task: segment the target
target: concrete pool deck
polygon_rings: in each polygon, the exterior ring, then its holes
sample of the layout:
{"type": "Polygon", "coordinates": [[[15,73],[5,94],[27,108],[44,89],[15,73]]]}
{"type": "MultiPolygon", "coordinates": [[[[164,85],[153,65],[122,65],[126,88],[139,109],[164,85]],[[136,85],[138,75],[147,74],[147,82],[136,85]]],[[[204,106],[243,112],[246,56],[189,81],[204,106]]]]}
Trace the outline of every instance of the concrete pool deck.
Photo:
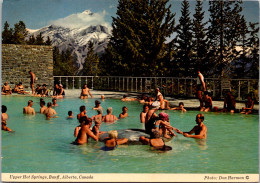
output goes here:
{"type": "MultiPolygon", "coordinates": [[[[140,96],[141,94],[142,93],[128,92],[120,92],[108,91],[90,90],[90,91],[94,98],[100,99],[102,94],[103,96],[104,94],[105,98],[113,98],[120,99],[125,95],[132,97],[140,96]]],[[[198,108],[199,104],[199,103],[198,99],[175,99],[171,97],[166,97],[170,104],[170,106],[178,106],[179,102],[184,102],[185,107],[188,108],[198,108]]],[[[81,89],[75,89],[73,90],[65,90],[66,96],[67,97],[79,97],[81,92],[81,89]]],[[[213,107],[217,107],[222,110],[224,102],[222,101],[213,101],[213,107]]],[[[241,108],[245,106],[244,102],[237,102],[236,104],[236,108],[239,109],[243,109],[241,108]]],[[[255,110],[259,110],[259,104],[255,104],[254,107],[255,110]]]]}

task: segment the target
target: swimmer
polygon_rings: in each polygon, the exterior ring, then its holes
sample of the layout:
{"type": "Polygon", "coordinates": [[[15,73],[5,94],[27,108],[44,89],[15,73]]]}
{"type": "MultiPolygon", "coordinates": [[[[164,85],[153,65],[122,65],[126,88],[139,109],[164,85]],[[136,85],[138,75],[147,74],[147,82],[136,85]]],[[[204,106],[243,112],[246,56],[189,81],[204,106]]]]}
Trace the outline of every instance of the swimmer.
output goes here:
{"type": "Polygon", "coordinates": [[[169,115],[166,113],[161,112],[160,114],[159,112],[159,121],[158,119],[155,123],[155,127],[154,129],[159,131],[163,136],[164,137],[169,139],[170,138],[173,136],[177,136],[176,135],[172,130],[175,130],[177,133],[177,129],[171,126],[170,123],[169,119],[169,115]],[[169,132],[169,136],[168,134],[169,132]]]}
{"type": "Polygon", "coordinates": [[[112,107],[109,107],[107,110],[107,115],[106,115],[102,117],[102,121],[110,123],[116,122],[115,121],[119,119],[114,115],[112,115],[112,107]]]}
{"type": "Polygon", "coordinates": [[[144,104],[146,101],[148,97],[144,95],[142,95],[141,100],[140,98],[139,103],[144,104]]]}
{"type": "Polygon", "coordinates": [[[2,130],[11,132],[12,131],[9,127],[5,126],[7,125],[8,115],[6,112],[7,112],[7,107],[4,105],[2,105],[1,110],[2,114],[1,115],[1,128],[2,130]]]}
{"type": "Polygon", "coordinates": [[[207,91],[204,92],[205,95],[203,100],[204,104],[204,108],[203,106],[200,111],[202,111],[207,112],[212,110],[212,98],[209,96],[207,91]]]}
{"type": "Polygon", "coordinates": [[[102,115],[103,109],[102,111],[99,107],[99,109],[97,109],[97,112],[98,114],[91,117],[91,118],[95,123],[95,124],[92,129],[92,131],[95,135],[99,134],[99,129],[101,125],[102,121],[102,115]]]}
{"type": "Polygon", "coordinates": [[[135,98],[129,98],[125,95],[123,95],[123,99],[122,97],[121,101],[137,101],[139,99],[135,98]]]}
{"type": "Polygon", "coordinates": [[[35,115],[35,111],[33,107],[32,109],[33,103],[33,101],[31,100],[28,101],[28,106],[24,107],[23,109],[23,113],[26,114],[30,114],[35,115]]]}
{"type": "Polygon", "coordinates": [[[45,101],[40,101],[40,108],[41,106],[40,112],[41,114],[45,114],[45,110],[48,108],[45,106],[45,101]]]}
{"type": "Polygon", "coordinates": [[[58,106],[57,101],[56,97],[55,99],[54,97],[52,100],[53,104],[52,102],[52,107],[54,107],[58,106]]]}
{"type": "Polygon", "coordinates": [[[106,137],[104,140],[105,145],[102,149],[101,147],[101,150],[108,151],[113,150],[118,147],[118,145],[124,144],[128,142],[128,139],[125,138],[121,139],[117,139],[118,135],[118,132],[115,130],[111,130],[113,131],[109,131],[109,137],[106,137]]]}
{"type": "Polygon", "coordinates": [[[80,129],[76,139],[74,143],[74,144],[79,145],[87,144],[88,140],[89,136],[90,137],[96,141],[98,141],[99,134],[95,135],[93,133],[90,128],[91,128],[92,123],[92,119],[90,118],[85,117],[87,116],[83,116],[80,120],[81,125],[81,129],[80,129]]]}
{"type": "Polygon", "coordinates": [[[95,110],[100,109],[102,112],[103,115],[103,109],[101,105],[101,102],[97,100],[95,100],[95,107],[92,109],[95,110]]]}
{"type": "Polygon", "coordinates": [[[92,98],[93,98],[92,94],[90,92],[89,87],[88,89],[87,85],[86,83],[83,87],[80,97],[82,99],[87,99],[88,97],[88,93],[91,97],[92,98]]]}
{"type": "Polygon", "coordinates": [[[164,141],[160,136],[160,135],[159,131],[155,130],[153,130],[151,134],[151,135],[150,139],[143,136],[140,137],[139,140],[142,144],[147,145],[149,145],[157,150],[168,151],[166,150],[170,150],[173,149],[169,146],[166,146],[164,141]]]}
{"type": "Polygon", "coordinates": [[[30,86],[32,90],[32,95],[34,95],[34,87],[35,79],[35,75],[31,70],[28,72],[30,75],[30,86]]]}
{"type": "Polygon", "coordinates": [[[74,117],[73,116],[73,112],[72,111],[68,111],[68,115],[67,119],[73,119],[74,117]]]}
{"type": "Polygon", "coordinates": [[[122,113],[119,115],[119,119],[120,119],[124,118],[128,116],[127,110],[128,110],[126,106],[125,105],[122,109],[122,113]]]}
{"type": "Polygon", "coordinates": [[[248,114],[252,113],[252,110],[254,106],[254,102],[251,97],[249,93],[247,96],[247,101],[245,103],[245,107],[242,108],[242,110],[241,114],[248,114]]]}
{"type": "Polygon", "coordinates": [[[104,95],[101,95],[101,99],[102,101],[106,98],[105,97],[104,95]]]}
{"type": "Polygon", "coordinates": [[[148,111],[149,110],[149,106],[146,104],[143,106],[143,110],[140,114],[140,119],[141,123],[145,123],[145,119],[148,111]]]}
{"type": "Polygon", "coordinates": [[[173,110],[180,110],[182,112],[186,112],[186,109],[184,108],[184,104],[185,103],[181,102],[179,103],[179,107],[175,107],[170,109],[173,110]]]}
{"type": "Polygon", "coordinates": [[[77,119],[80,120],[80,118],[86,116],[87,118],[89,117],[85,114],[87,113],[86,108],[83,104],[82,106],[80,106],[79,110],[80,108],[80,112],[77,116],[77,119]]]}
{"type": "Polygon", "coordinates": [[[10,85],[9,86],[8,82],[5,82],[2,88],[2,95],[7,95],[12,94],[12,91],[10,85]]]}
{"type": "Polygon", "coordinates": [[[155,101],[151,106],[148,112],[147,113],[145,120],[145,128],[146,132],[150,134],[155,125],[155,122],[158,120],[158,116],[155,112],[159,109],[160,105],[161,104],[157,101],[155,101]]]}
{"type": "Polygon", "coordinates": [[[52,104],[53,103],[49,102],[48,101],[47,108],[44,113],[45,113],[47,119],[52,118],[56,118],[59,117],[55,115],[58,114],[56,112],[53,108],[52,110],[52,104]]]}
{"type": "Polygon", "coordinates": [[[177,133],[182,134],[183,134],[183,136],[191,138],[200,139],[206,139],[207,137],[207,128],[205,124],[203,123],[204,119],[204,115],[202,114],[198,114],[196,117],[196,121],[197,125],[193,127],[193,129],[191,131],[187,132],[183,132],[178,129],[177,128],[177,133]],[[193,134],[195,133],[195,135],[191,135],[193,134]]]}

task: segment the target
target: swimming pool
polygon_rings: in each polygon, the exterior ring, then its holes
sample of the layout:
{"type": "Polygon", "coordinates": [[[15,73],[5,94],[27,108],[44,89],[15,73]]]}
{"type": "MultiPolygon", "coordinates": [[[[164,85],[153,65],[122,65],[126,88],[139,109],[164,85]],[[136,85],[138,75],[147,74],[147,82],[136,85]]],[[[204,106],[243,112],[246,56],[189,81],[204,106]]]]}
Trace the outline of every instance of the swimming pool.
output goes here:
{"type": "MultiPolygon", "coordinates": [[[[66,120],[67,112],[72,109],[75,117],[79,112],[79,106],[85,105],[89,117],[97,113],[93,109],[95,99],[81,100],[77,98],[66,98],[58,101],[59,105],[55,109],[59,117],[49,120],[45,120],[45,116],[39,113],[34,116],[27,116],[22,113],[22,109],[31,98],[34,102],[34,107],[37,113],[40,109],[39,102],[39,98],[33,97],[11,96],[2,96],[2,104],[8,107],[7,111],[9,118],[6,125],[16,132],[11,134],[2,130],[2,172],[5,173],[119,173],[259,173],[259,167],[258,153],[259,145],[259,115],[224,114],[222,113],[205,113],[205,123],[208,129],[208,138],[206,143],[190,138],[186,138],[179,134],[172,141],[165,143],[174,149],[166,153],[161,153],[151,150],[149,146],[141,145],[125,145],[121,146],[115,150],[106,152],[100,150],[104,143],[91,141],[88,145],[78,146],[70,144],[75,139],[73,135],[74,129],[78,124],[76,119],[70,120],[66,120]]],[[[114,99],[107,99],[100,102],[104,109],[108,107],[113,107],[113,114],[118,116],[123,106],[127,106],[129,117],[120,120],[113,124],[102,124],[100,130],[105,131],[116,129],[139,128],[144,128],[140,122],[139,117],[142,107],[138,102],[124,102],[114,99]]],[[[170,115],[171,124],[175,127],[183,131],[189,131],[195,124],[195,117],[198,111],[189,111],[185,114],[178,111],[164,111],[170,115]]],[[[49,98],[45,98],[46,103],[52,100],[49,98]]]]}

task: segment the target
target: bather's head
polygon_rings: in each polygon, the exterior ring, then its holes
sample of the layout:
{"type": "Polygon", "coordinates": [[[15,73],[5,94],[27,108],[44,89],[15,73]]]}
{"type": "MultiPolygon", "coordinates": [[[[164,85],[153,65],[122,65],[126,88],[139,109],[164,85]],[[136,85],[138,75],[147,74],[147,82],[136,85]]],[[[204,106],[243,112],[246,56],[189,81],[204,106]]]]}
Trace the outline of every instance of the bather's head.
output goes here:
{"type": "Polygon", "coordinates": [[[109,137],[112,139],[116,139],[118,136],[118,132],[115,130],[111,130],[113,131],[109,131],[109,137]]]}

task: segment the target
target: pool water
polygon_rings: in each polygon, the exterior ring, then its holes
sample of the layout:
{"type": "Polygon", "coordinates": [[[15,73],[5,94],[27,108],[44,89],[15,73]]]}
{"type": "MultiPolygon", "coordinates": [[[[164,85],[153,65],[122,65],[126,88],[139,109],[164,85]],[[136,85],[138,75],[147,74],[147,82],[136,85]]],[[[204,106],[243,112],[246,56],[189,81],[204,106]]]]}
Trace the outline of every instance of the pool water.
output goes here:
{"type": "MultiPolygon", "coordinates": [[[[204,113],[205,117],[205,123],[208,129],[208,136],[207,141],[186,138],[179,134],[173,139],[165,144],[172,147],[172,151],[161,153],[153,150],[147,145],[123,145],[113,151],[104,151],[100,150],[104,143],[91,140],[88,145],[77,146],[70,143],[76,139],[73,135],[75,127],[79,125],[76,119],[70,120],[66,120],[67,112],[72,109],[75,117],[79,112],[79,107],[85,104],[89,118],[97,113],[93,109],[95,99],[81,100],[77,98],[67,98],[58,100],[59,106],[54,108],[58,114],[59,118],[54,118],[50,120],[45,120],[45,116],[39,113],[34,116],[29,116],[22,113],[23,107],[27,105],[27,101],[31,99],[34,101],[34,107],[37,113],[40,111],[39,98],[34,97],[8,96],[2,96],[2,105],[6,105],[8,109],[9,120],[7,122],[7,126],[16,132],[12,133],[2,131],[2,173],[259,173],[259,161],[258,157],[259,143],[259,115],[226,114],[220,113],[204,113]]],[[[113,114],[119,115],[123,106],[127,106],[129,117],[120,120],[113,124],[102,124],[100,130],[105,131],[132,128],[144,128],[139,118],[142,107],[138,102],[124,102],[114,99],[108,99],[101,101],[101,105],[105,110],[108,107],[113,107],[113,114]]],[[[195,124],[195,117],[198,111],[190,111],[183,113],[176,111],[163,111],[170,115],[170,121],[173,126],[183,131],[189,131],[195,124]]],[[[46,104],[52,100],[49,98],[45,98],[46,104]]]]}

